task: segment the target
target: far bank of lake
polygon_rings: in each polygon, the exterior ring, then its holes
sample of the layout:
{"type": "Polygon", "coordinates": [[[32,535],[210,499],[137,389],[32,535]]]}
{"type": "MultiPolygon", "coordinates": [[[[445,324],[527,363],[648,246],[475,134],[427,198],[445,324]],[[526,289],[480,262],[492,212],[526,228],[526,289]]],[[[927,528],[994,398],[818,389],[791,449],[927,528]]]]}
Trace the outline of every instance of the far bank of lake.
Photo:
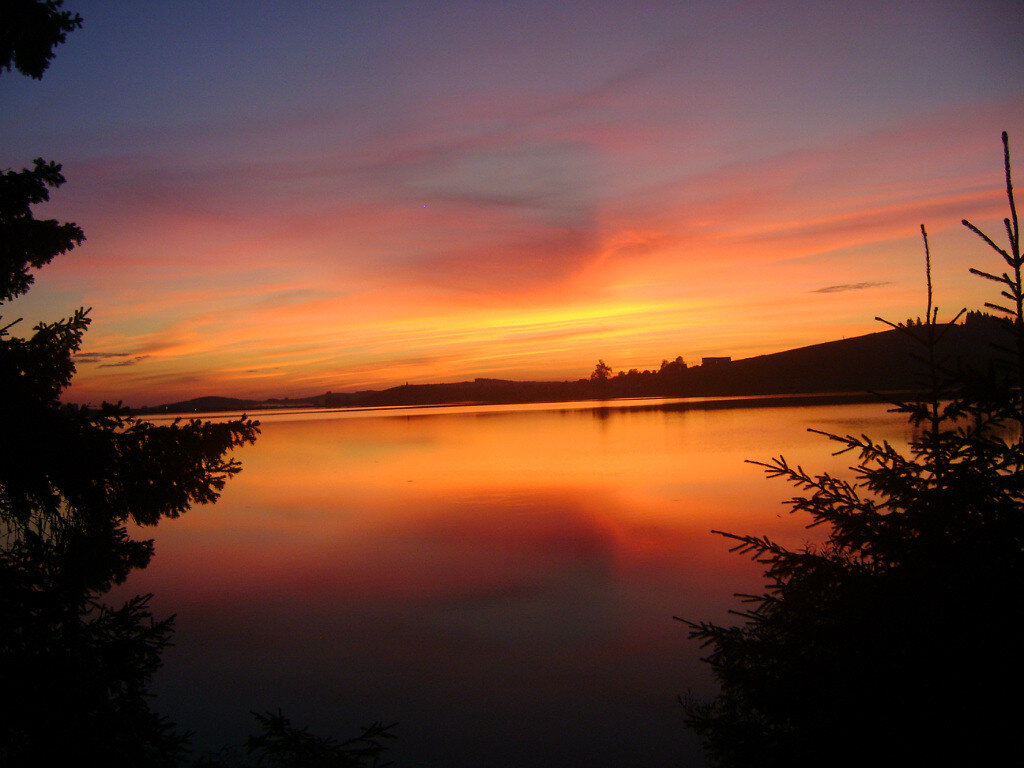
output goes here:
{"type": "MultiPolygon", "coordinates": [[[[518,404],[628,398],[681,398],[710,400],[740,397],[790,396],[807,397],[841,393],[847,397],[862,397],[865,392],[908,391],[928,385],[919,358],[924,340],[924,328],[909,319],[904,327],[743,359],[704,358],[700,365],[688,366],[681,357],[650,370],[618,370],[598,366],[589,378],[561,381],[525,381],[487,378],[445,383],[409,383],[384,389],[320,394],[297,399],[246,400],[228,397],[202,397],[138,410],[144,414],[187,413],[238,410],[274,410],[310,407],[337,408],[394,407],[476,404],[518,404]]],[[[937,353],[951,369],[986,371],[996,358],[1004,355],[1006,325],[985,313],[969,312],[962,323],[938,326],[937,353]]]]}

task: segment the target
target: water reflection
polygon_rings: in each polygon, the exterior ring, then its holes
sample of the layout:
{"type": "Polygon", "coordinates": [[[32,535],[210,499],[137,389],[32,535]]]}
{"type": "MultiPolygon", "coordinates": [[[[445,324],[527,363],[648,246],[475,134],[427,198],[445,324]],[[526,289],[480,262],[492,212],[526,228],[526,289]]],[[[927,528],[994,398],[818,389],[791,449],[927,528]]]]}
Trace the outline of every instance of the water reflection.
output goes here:
{"type": "Polygon", "coordinates": [[[395,764],[449,766],[697,764],[696,742],[683,729],[674,697],[685,690],[708,691],[708,675],[673,614],[723,620],[733,593],[759,587],[758,567],[727,552],[727,543],[709,534],[710,528],[762,533],[797,546],[812,536],[779,505],[789,489],[766,482],[744,459],[783,453],[816,470],[841,471],[849,459],[829,456],[829,446],[805,428],[850,429],[901,442],[904,428],[878,405],[712,409],[642,403],[628,409],[572,407],[432,410],[330,418],[275,414],[257,445],[238,452],[246,468],[214,508],[201,508],[160,527],[154,564],[130,586],[155,592],[159,611],[178,614],[178,637],[157,684],[161,705],[208,746],[243,736],[249,709],[282,708],[295,719],[338,733],[377,718],[401,721],[395,764]]]}

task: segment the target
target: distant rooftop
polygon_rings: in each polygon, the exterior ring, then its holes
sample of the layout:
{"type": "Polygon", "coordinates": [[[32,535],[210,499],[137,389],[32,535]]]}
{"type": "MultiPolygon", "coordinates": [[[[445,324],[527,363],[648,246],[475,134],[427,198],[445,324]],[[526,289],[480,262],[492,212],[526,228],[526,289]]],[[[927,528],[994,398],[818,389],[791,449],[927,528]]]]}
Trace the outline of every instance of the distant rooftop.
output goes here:
{"type": "Polygon", "coordinates": [[[702,367],[714,366],[719,365],[727,364],[731,362],[731,357],[727,356],[722,357],[703,357],[701,363],[702,367]]]}

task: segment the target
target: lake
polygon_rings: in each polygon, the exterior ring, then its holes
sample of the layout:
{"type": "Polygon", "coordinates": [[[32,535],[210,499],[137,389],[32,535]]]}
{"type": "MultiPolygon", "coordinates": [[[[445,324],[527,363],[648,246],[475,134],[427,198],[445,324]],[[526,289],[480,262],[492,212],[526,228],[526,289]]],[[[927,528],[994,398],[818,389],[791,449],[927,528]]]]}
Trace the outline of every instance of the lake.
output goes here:
{"type": "Polygon", "coordinates": [[[910,429],[881,404],[707,407],[681,401],[619,401],[544,405],[260,413],[264,432],[255,445],[235,452],[245,466],[217,502],[155,528],[157,554],[151,566],[130,579],[129,589],[154,592],[157,615],[177,614],[176,639],[155,682],[156,708],[192,732],[198,749],[242,742],[251,729],[250,710],[278,711],[316,731],[346,738],[376,719],[399,723],[390,756],[399,767],[703,765],[696,740],[684,729],[679,694],[710,695],[715,689],[699,649],[673,615],[726,622],[737,592],[760,590],[760,567],[733,553],[711,529],[764,534],[796,547],[820,537],[782,504],[792,490],[744,461],[782,454],[810,470],[844,473],[856,457],[830,455],[833,445],[807,428],[859,433],[905,445],[910,429]]]}

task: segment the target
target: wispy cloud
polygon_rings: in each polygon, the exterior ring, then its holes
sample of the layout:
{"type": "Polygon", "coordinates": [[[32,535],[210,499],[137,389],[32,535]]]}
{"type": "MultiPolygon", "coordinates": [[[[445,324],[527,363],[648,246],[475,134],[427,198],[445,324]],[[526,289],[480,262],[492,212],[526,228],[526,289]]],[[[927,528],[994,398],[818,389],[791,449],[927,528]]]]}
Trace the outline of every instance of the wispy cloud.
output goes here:
{"type": "Polygon", "coordinates": [[[880,282],[864,282],[841,284],[831,285],[813,290],[812,293],[837,293],[849,291],[861,290],[890,285],[890,281],[882,281],[880,282]]]}
{"type": "MultiPolygon", "coordinates": [[[[953,58],[938,45],[960,13],[880,14],[860,6],[854,16],[734,4],[588,4],[588,14],[554,5],[531,22],[537,3],[454,13],[386,14],[387,29],[348,18],[353,68],[318,44],[333,25],[303,26],[312,13],[260,21],[275,45],[245,49],[259,63],[297,29],[312,56],[290,55],[276,67],[230,65],[231,76],[204,63],[203,79],[160,63],[144,90],[126,94],[105,76],[83,76],[70,103],[54,102],[53,115],[76,115],[59,123],[69,183],[52,202],[52,215],[80,222],[90,240],[45,271],[50,287],[32,292],[29,315],[51,316],[77,304],[97,307],[73,390],[75,396],[167,400],[210,392],[279,395],[485,375],[559,378],[584,374],[598,356],[627,368],[673,357],[765,352],[862,331],[876,314],[902,315],[917,260],[919,222],[935,235],[935,276],[942,293],[977,306],[955,270],[959,219],[1001,222],[998,131],[1018,118],[1020,75],[995,54],[1012,30],[996,12],[971,14],[975,34],[953,58]]],[[[40,132],[40,104],[14,100],[0,155],[19,162],[56,141],[40,132]]]]}
{"type": "Polygon", "coordinates": [[[100,368],[109,368],[133,366],[146,359],[149,355],[141,355],[119,361],[118,362],[104,363],[97,366],[100,368]]]}

